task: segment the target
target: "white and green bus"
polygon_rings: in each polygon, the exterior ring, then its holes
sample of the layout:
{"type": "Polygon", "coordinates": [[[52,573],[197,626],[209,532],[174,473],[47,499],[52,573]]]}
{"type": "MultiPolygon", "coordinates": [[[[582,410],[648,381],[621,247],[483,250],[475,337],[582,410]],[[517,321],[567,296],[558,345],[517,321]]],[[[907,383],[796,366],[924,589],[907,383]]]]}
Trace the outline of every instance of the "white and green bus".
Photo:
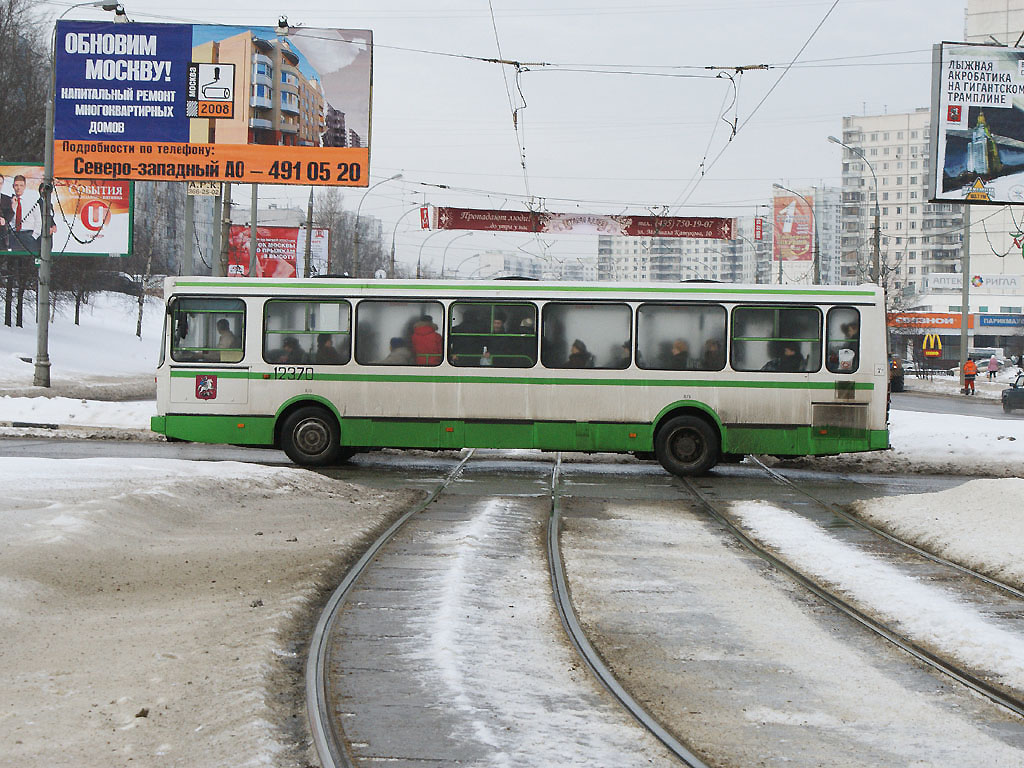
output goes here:
{"type": "Polygon", "coordinates": [[[888,447],[886,334],[883,292],[877,287],[738,285],[714,283],[642,284],[542,282],[521,280],[449,281],[313,279],[288,280],[173,277],[166,280],[166,319],[157,378],[157,413],[151,428],[171,439],[282,448],[296,464],[325,467],[376,448],[457,449],[469,447],[624,453],[657,458],[670,473],[693,476],[744,454],[821,455],[888,447]]]}

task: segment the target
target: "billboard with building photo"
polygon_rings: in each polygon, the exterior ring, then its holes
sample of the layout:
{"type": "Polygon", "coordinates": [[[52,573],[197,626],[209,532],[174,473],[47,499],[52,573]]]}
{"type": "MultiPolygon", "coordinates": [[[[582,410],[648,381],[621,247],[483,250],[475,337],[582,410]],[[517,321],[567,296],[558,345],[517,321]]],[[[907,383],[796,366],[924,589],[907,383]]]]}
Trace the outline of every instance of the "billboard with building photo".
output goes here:
{"type": "Polygon", "coordinates": [[[934,47],[929,197],[935,201],[962,202],[999,205],[1024,202],[1024,49],[945,42],[934,47]]]}
{"type": "Polygon", "coordinates": [[[367,187],[369,176],[370,94],[372,63],[372,32],[365,30],[290,28],[282,35],[273,27],[61,21],[56,26],[56,76],[54,150],[56,176],[80,178],[203,181],[367,187]]]}
{"type": "MultiPolygon", "coordinates": [[[[132,198],[131,183],[126,181],[76,180],[56,178],[53,199],[54,232],[52,250],[54,254],[73,256],[127,256],[131,254],[132,198]]],[[[43,165],[8,163],[0,165],[0,252],[16,255],[39,255],[42,221],[39,188],[43,175],[43,165]]]]}
{"type": "Polygon", "coordinates": [[[773,226],[774,230],[773,245],[773,261],[813,261],[814,227],[813,213],[809,203],[813,206],[813,196],[807,195],[802,198],[794,194],[776,193],[773,203],[773,226]]]}

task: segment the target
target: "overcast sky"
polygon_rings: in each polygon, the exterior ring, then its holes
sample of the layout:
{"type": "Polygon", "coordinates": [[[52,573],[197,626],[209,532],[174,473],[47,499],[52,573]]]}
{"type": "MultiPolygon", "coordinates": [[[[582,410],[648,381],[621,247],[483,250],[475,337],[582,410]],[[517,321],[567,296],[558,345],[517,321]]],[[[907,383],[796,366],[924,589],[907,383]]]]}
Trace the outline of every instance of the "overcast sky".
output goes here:
{"type": "MultiPolygon", "coordinates": [[[[425,244],[415,214],[397,218],[420,203],[524,210],[529,202],[549,210],[605,214],[648,213],[653,206],[670,206],[674,215],[753,215],[769,200],[773,181],[792,187],[840,183],[840,150],[825,137],[841,134],[843,115],[907,111],[929,105],[931,44],[963,38],[965,0],[490,0],[347,0],[247,1],[244,5],[193,0],[132,2],[123,3],[132,21],[274,25],[283,13],[291,25],[369,29],[375,34],[370,184],[401,172],[404,177],[371,190],[346,190],[346,206],[382,219],[386,241],[395,233],[398,260],[414,263],[422,245],[424,259],[439,261],[445,249],[449,267],[486,247],[570,255],[593,248],[590,240],[478,233],[453,242],[458,232],[438,234],[425,244]],[[524,71],[463,57],[497,58],[522,62],[524,71]],[[735,67],[763,64],[771,68],[735,74],[735,67]],[[511,112],[523,103],[515,133],[511,112]],[[731,123],[739,129],[730,143],[731,123]]],[[[307,188],[262,187],[261,199],[305,206],[307,188]]],[[[65,18],[105,18],[90,9],[74,9],[65,18]]],[[[68,4],[48,3],[57,14],[68,4]]]]}

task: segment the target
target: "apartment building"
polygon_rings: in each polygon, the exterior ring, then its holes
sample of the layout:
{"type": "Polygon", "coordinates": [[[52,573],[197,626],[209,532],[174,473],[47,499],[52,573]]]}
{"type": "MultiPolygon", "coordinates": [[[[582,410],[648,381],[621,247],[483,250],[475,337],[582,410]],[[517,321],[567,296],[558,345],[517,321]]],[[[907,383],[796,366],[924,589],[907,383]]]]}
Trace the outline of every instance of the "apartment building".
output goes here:
{"type": "Polygon", "coordinates": [[[843,117],[842,142],[849,147],[842,150],[842,200],[839,277],[843,285],[869,281],[874,252],[874,213],[877,205],[879,228],[879,260],[882,277],[892,302],[897,305],[924,289],[924,278],[929,274],[955,272],[959,265],[962,236],[962,206],[945,203],[934,204],[927,201],[927,180],[929,168],[930,109],[920,108],[911,113],[853,116],[843,117]]]}
{"type": "Polygon", "coordinates": [[[193,48],[193,62],[234,64],[236,93],[249,94],[248,109],[238,109],[232,119],[191,119],[190,141],[202,143],[266,144],[277,145],[319,146],[326,127],[326,102],[321,84],[316,77],[308,77],[300,69],[300,59],[285,38],[264,39],[246,31],[219,41],[210,41],[193,48]]]}

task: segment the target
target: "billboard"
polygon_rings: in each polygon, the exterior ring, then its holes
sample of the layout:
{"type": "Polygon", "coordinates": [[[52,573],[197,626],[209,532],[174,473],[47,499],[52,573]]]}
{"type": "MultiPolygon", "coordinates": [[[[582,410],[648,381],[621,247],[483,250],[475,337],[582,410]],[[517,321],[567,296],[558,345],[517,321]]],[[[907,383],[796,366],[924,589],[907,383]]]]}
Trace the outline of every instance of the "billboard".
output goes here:
{"type": "Polygon", "coordinates": [[[780,193],[775,195],[773,203],[773,261],[813,261],[814,227],[813,211],[809,205],[813,205],[813,196],[805,195],[806,200],[796,195],[780,193]]]}
{"type": "MultiPolygon", "coordinates": [[[[294,278],[303,275],[306,240],[306,229],[302,227],[262,227],[257,227],[256,256],[257,260],[255,277],[294,278]]],[[[241,277],[249,276],[250,256],[250,226],[232,225],[229,232],[228,276],[241,277]]],[[[326,264],[328,259],[329,229],[313,228],[311,239],[311,260],[326,264]]]]}
{"type": "Polygon", "coordinates": [[[141,23],[128,25],[103,22],[59,21],[56,28],[56,70],[54,156],[57,177],[350,186],[367,187],[369,175],[370,93],[372,62],[372,32],[365,30],[290,28],[284,36],[271,27],[141,23]]]}
{"type": "Polygon", "coordinates": [[[993,204],[1024,203],[1024,49],[946,42],[934,47],[933,66],[932,123],[930,154],[929,196],[932,200],[993,204]]]}
{"type": "MultiPolygon", "coordinates": [[[[52,249],[53,254],[81,256],[127,256],[131,254],[132,194],[130,181],[77,180],[57,178],[54,183],[53,206],[54,229],[52,249]]],[[[38,190],[44,173],[41,164],[0,164],[0,250],[16,255],[38,255],[42,230],[41,201],[38,190]]]]}
{"type": "MultiPolygon", "coordinates": [[[[677,238],[689,238],[730,240],[734,238],[734,219],[715,217],[670,217],[584,214],[438,207],[434,209],[433,228],[440,229],[565,234],[577,234],[677,238]]],[[[421,224],[426,228],[430,221],[421,213],[421,224]]]]}

